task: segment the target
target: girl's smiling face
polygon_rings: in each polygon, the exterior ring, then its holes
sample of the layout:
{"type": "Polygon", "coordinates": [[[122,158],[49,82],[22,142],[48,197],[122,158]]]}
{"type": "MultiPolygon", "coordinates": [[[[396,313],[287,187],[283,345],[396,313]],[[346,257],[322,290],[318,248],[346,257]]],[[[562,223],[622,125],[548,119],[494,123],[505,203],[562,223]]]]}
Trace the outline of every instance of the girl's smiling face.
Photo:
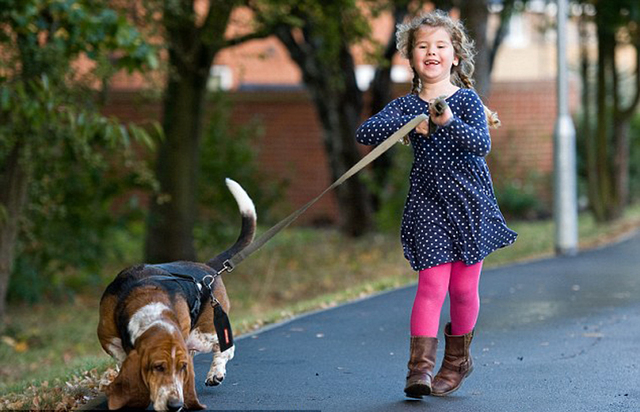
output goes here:
{"type": "Polygon", "coordinates": [[[415,40],[412,54],[411,63],[416,72],[423,83],[438,83],[446,80],[449,81],[452,65],[457,65],[459,60],[455,54],[449,33],[443,27],[435,27],[423,26],[415,32],[415,40]]]}

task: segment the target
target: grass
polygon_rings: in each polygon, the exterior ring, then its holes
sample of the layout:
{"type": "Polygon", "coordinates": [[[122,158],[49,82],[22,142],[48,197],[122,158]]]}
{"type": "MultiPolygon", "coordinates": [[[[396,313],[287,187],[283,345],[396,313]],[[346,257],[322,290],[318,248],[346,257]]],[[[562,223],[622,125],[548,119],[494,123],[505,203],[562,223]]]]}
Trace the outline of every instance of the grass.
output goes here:
{"type": "MultiPolygon", "coordinates": [[[[397,234],[372,234],[356,240],[346,238],[333,230],[289,228],[224,278],[232,302],[231,319],[237,336],[262,326],[305,312],[330,306],[414,282],[416,278],[403,257],[397,234]]],[[[72,403],[95,396],[100,375],[114,364],[100,349],[95,333],[99,298],[102,291],[101,287],[86,291],[65,302],[33,305],[12,305],[9,310],[5,329],[0,335],[0,409],[68,409],[72,403]]],[[[487,268],[525,260],[552,256],[554,251],[554,226],[552,221],[514,222],[509,225],[520,234],[514,246],[497,251],[484,262],[487,268]]],[[[622,235],[640,227],[640,204],[628,209],[623,219],[608,225],[597,225],[589,215],[580,215],[580,248],[588,248],[608,243],[622,235]]],[[[117,259],[104,270],[104,286],[124,265],[121,259],[117,259]]],[[[216,252],[202,250],[203,258],[216,252]]]]}

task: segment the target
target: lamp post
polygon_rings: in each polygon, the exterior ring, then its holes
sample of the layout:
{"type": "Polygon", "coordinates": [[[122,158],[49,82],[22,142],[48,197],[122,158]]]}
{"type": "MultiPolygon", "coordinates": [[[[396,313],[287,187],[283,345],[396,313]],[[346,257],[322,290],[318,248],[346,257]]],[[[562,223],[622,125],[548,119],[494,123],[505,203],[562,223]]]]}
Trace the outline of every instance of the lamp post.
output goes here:
{"type": "Polygon", "coordinates": [[[576,134],[575,129],[568,107],[568,80],[566,54],[566,29],[568,6],[568,0],[557,0],[557,96],[558,110],[554,134],[554,209],[555,231],[555,249],[557,255],[576,255],[578,248],[577,201],[576,152],[575,146],[576,134]]]}

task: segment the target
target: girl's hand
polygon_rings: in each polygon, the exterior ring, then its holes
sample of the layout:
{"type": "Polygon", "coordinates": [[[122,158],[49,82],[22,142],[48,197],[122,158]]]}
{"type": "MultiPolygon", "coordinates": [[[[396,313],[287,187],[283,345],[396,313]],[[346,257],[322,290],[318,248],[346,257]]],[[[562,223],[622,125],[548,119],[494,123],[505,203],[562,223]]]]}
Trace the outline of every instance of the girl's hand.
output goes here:
{"type": "Polygon", "coordinates": [[[438,127],[447,126],[453,119],[453,114],[444,97],[439,97],[429,102],[429,119],[420,123],[415,129],[415,132],[422,135],[427,136],[437,131],[438,127]]]}
{"type": "Polygon", "coordinates": [[[427,136],[429,133],[429,126],[428,119],[419,124],[415,129],[415,132],[421,135],[427,136]]]}
{"type": "Polygon", "coordinates": [[[447,125],[449,121],[453,119],[453,114],[449,106],[447,106],[443,113],[439,117],[437,114],[433,104],[429,106],[430,117],[432,122],[438,126],[442,126],[447,125]]]}

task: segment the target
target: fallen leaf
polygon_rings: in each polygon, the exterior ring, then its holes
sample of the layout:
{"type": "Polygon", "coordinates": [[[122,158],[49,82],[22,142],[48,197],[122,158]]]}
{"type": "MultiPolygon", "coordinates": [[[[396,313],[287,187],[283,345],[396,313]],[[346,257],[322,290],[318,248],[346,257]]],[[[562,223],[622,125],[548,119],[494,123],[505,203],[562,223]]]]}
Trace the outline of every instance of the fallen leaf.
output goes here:
{"type": "Polygon", "coordinates": [[[14,350],[19,353],[23,353],[27,351],[29,348],[27,343],[23,341],[24,342],[19,342],[14,346],[14,350]]]}

